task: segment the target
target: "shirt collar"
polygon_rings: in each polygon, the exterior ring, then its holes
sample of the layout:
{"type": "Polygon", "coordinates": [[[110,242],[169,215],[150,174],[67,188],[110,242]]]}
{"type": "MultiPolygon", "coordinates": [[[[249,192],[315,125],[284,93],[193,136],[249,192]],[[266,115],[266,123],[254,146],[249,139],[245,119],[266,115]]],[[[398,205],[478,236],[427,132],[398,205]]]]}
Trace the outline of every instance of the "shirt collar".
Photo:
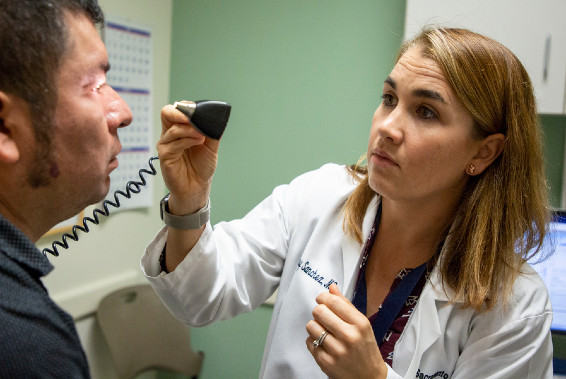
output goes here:
{"type": "Polygon", "coordinates": [[[41,277],[46,275],[53,270],[53,266],[46,257],[25,234],[18,229],[8,220],[0,214],[0,250],[11,259],[32,270],[37,276],[41,277]]]}

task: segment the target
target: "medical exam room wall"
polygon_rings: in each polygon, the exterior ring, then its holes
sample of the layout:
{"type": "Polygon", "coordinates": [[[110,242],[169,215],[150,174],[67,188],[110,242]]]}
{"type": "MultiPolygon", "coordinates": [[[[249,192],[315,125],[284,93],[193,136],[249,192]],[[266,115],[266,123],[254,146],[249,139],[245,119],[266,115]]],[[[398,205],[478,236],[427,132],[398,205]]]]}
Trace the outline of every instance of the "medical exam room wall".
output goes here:
{"type": "MultiPolygon", "coordinates": [[[[232,103],[231,118],[220,145],[220,155],[211,195],[212,223],[240,217],[270,193],[275,186],[286,183],[301,173],[315,169],[328,162],[354,164],[366,150],[372,116],[379,103],[383,81],[392,67],[403,34],[405,1],[369,0],[344,1],[340,0],[197,0],[173,0],[173,36],[171,66],[171,101],[186,99],[217,99],[232,103]]],[[[205,352],[202,378],[252,378],[258,376],[272,308],[266,305],[253,312],[234,319],[191,331],[193,346],[205,352]]]]}

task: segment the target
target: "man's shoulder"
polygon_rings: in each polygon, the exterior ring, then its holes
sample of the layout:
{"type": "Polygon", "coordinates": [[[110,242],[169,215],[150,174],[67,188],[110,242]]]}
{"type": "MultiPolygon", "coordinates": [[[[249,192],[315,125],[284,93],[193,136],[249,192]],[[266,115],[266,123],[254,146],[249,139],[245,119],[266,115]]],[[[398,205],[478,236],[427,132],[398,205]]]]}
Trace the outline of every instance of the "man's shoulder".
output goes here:
{"type": "Polygon", "coordinates": [[[32,376],[38,372],[45,372],[47,377],[58,377],[54,375],[80,374],[72,377],[88,377],[88,366],[75,327],[72,317],[63,310],[52,300],[39,279],[28,273],[26,269],[7,259],[2,259],[0,265],[0,285],[2,289],[0,293],[0,319],[3,323],[0,327],[0,340],[10,342],[0,344],[0,377],[25,377],[32,376]]]}

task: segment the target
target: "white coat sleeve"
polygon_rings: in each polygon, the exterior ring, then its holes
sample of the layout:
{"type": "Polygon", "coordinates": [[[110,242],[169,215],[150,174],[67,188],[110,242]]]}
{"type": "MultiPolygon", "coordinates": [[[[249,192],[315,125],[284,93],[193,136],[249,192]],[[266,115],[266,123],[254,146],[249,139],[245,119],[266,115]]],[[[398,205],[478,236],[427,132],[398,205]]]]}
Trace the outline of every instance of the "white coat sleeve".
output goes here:
{"type": "Polygon", "coordinates": [[[147,248],[141,262],[142,270],[152,286],[174,316],[191,326],[203,326],[219,320],[227,319],[255,309],[273,294],[279,283],[288,250],[290,237],[295,219],[300,218],[299,214],[303,212],[307,188],[313,180],[313,176],[307,173],[300,176],[287,185],[277,187],[270,196],[265,199],[240,220],[217,223],[213,229],[209,223],[196,245],[174,271],[168,274],[160,272],[158,258],[164,247],[167,235],[166,228],[160,232],[147,248]]]}
{"type": "Polygon", "coordinates": [[[284,218],[279,205],[278,192],[284,192],[285,188],[281,188],[261,203],[241,220],[219,223],[213,229],[209,223],[196,245],[174,271],[168,274],[160,271],[158,259],[164,247],[167,235],[166,227],[160,232],[147,248],[141,262],[142,270],[152,286],[174,316],[191,326],[203,326],[218,320],[227,319],[255,309],[271,296],[277,287],[284,260],[288,238],[284,218]]]}

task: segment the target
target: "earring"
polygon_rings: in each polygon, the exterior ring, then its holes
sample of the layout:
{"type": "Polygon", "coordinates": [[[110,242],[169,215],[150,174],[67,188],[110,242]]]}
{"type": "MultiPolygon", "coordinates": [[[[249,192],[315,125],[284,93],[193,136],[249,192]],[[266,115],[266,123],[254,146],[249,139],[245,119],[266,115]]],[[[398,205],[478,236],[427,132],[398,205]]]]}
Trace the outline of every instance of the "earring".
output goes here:
{"type": "Polygon", "coordinates": [[[476,168],[475,167],[473,164],[470,164],[468,171],[469,175],[473,175],[475,171],[476,168]]]}

